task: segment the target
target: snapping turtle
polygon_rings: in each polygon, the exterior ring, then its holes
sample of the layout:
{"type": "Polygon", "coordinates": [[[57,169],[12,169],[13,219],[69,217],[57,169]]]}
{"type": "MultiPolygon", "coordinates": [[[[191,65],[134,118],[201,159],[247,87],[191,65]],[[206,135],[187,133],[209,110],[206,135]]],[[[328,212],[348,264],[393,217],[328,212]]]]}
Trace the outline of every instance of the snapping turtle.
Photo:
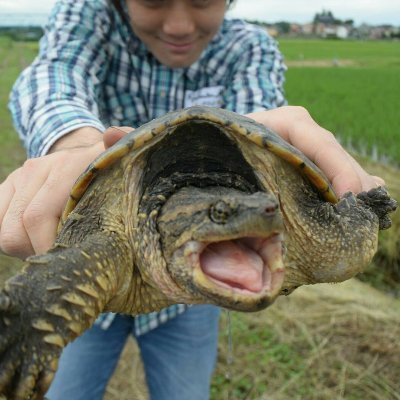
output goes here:
{"type": "Polygon", "coordinates": [[[260,124],[231,112],[205,107],[193,107],[182,111],[170,113],[133,131],[96,159],[80,177],[73,188],[61,220],[56,243],[47,253],[29,258],[23,272],[8,280],[0,294],[0,393],[11,399],[42,398],[55,372],[59,355],[63,347],[90,326],[102,311],[134,314],[153,311],[174,303],[212,303],[235,310],[256,311],[270,305],[279,294],[287,294],[300,285],[321,282],[339,282],[352,277],[368,264],[376,250],[378,230],[390,227],[389,212],[396,208],[396,203],[382,187],[355,196],[349,193],[339,200],[321,171],[301,153],[260,124]]]}

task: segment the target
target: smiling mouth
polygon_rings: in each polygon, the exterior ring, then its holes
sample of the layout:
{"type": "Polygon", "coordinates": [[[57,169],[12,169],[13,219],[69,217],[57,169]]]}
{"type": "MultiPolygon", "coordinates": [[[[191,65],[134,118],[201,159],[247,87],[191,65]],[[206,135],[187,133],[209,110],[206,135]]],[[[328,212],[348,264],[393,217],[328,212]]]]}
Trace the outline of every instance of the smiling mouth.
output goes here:
{"type": "Polygon", "coordinates": [[[244,302],[264,298],[273,299],[278,295],[282,286],[284,277],[284,269],[282,251],[282,236],[278,234],[273,234],[267,238],[247,237],[211,243],[193,241],[187,242],[184,246],[183,252],[193,270],[193,280],[195,285],[211,294],[226,298],[231,298],[238,302],[244,302]]]}
{"type": "Polygon", "coordinates": [[[178,53],[185,53],[189,51],[193,48],[195,44],[194,40],[189,42],[183,43],[177,43],[168,41],[161,39],[160,39],[163,44],[170,50],[173,52],[178,53]]]}

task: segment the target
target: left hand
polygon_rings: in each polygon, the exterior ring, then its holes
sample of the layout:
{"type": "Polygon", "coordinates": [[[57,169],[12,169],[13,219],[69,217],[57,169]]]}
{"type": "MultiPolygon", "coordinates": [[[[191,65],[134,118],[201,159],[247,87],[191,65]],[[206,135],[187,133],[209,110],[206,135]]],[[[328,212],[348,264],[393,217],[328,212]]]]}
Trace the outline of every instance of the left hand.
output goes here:
{"type": "Polygon", "coordinates": [[[384,186],[385,182],[382,178],[368,174],[349,153],[346,152],[336,139],[332,133],[317,124],[312,118],[306,109],[302,107],[292,106],[286,106],[270,110],[256,112],[246,115],[251,118],[279,134],[286,141],[301,151],[323,171],[330,181],[336,193],[340,197],[347,192],[358,193],[362,191],[367,191],[378,186],[384,186]]]}

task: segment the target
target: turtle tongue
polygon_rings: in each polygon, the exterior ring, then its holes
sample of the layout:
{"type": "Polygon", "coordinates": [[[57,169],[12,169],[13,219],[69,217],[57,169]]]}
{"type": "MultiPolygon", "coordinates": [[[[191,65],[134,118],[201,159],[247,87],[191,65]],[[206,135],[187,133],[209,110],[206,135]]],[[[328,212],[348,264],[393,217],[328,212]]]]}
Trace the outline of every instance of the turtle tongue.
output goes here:
{"type": "Polygon", "coordinates": [[[262,290],[263,286],[263,278],[264,262],[260,255],[254,250],[246,245],[243,241],[237,240],[231,240],[229,241],[218,242],[209,244],[201,254],[200,259],[201,268],[205,274],[214,279],[230,286],[248,290],[254,292],[258,292],[262,290]]]}

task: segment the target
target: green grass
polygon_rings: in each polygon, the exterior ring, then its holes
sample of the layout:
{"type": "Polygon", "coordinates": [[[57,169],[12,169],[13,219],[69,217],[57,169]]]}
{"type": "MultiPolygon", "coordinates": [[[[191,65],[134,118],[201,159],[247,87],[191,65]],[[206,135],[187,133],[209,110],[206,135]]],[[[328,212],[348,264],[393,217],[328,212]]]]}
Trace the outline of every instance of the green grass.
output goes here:
{"type": "MultiPolygon", "coordinates": [[[[223,398],[222,393],[226,393],[226,398],[239,400],[244,399],[257,399],[270,390],[265,375],[275,376],[268,371],[273,367],[276,372],[276,378],[280,381],[288,381],[299,375],[304,374],[306,367],[306,361],[292,344],[283,341],[272,327],[267,325],[261,327],[248,321],[241,313],[231,313],[231,334],[233,346],[231,351],[228,344],[229,336],[222,333],[220,338],[226,342],[222,344],[224,351],[219,351],[219,361],[220,369],[214,378],[211,393],[211,398],[223,398]],[[241,363],[257,366],[257,369],[240,369],[241,363]],[[231,362],[226,360],[232,358],[231,362]],[[251,348],[251,353],[247,350],[251,348]]],[[[311,393],[312,388],[301,387],[302,395],[308,397],[311,393]]],[[[221,325],[228,326],[227,313],[223,313],[221,325]]]]}
{"type": "Polygon", "coordinates": [[[306,60],[325,60],[332,61],[333,59],[342,60],[352,60],[354,65],[371,68],[372,67],[376,68],[381,67],[400,68],[400,47],[397,41],[352,41],[330,40],[315,40],[293,39],[279,39],[280,48],[284,55],[287,61],[306,60]]]}
{"type": "Polygon", "coordinates": [[[303,105],[308,109],[317,122],[337,135],[346,146],[351,141],[355,147],[361,151],[366,150],[371,154],[374,147],[380,155],[386,155],[393,161],[400,162],[400,121],[399,117],[400,69],[342,68],[316,68],[305,67],[288,69],[286,89],[288,99],[290,104],[303,105]]]}
{"type": "Polygon", "coordinates": [[[38,44],[30,42],[15,42],[7,37],[0,37],[0,128],[1,126],[0,135],[1,158],[0,169],[0,180],[6,176],[17,165],[21,163],[24,157],[24,152],[19,144],[19,141],[13,127],[11,117],[7,106],[9,94],[13,83],[24,68],[30,64],[37,52],[38,44]]]}
{"type": "Polygon", "coordinates": [[[381,158],[389,158],[393,164],[400,165],[400,121],[399,117],[400,99],[400,48],[397,42],[359,42],[300,40],[283,40],[280,47],[289,66],[285,88],[289,104],[305,106],[316,120],[316,121],[337,135],[345,145],[352,145],[363,154],[376,154],[381,158]],[[332,62],[336,58],[340,64],[335,67],[332,62]],[[346,60],[345,66],[339,65],[346,60]]]}

